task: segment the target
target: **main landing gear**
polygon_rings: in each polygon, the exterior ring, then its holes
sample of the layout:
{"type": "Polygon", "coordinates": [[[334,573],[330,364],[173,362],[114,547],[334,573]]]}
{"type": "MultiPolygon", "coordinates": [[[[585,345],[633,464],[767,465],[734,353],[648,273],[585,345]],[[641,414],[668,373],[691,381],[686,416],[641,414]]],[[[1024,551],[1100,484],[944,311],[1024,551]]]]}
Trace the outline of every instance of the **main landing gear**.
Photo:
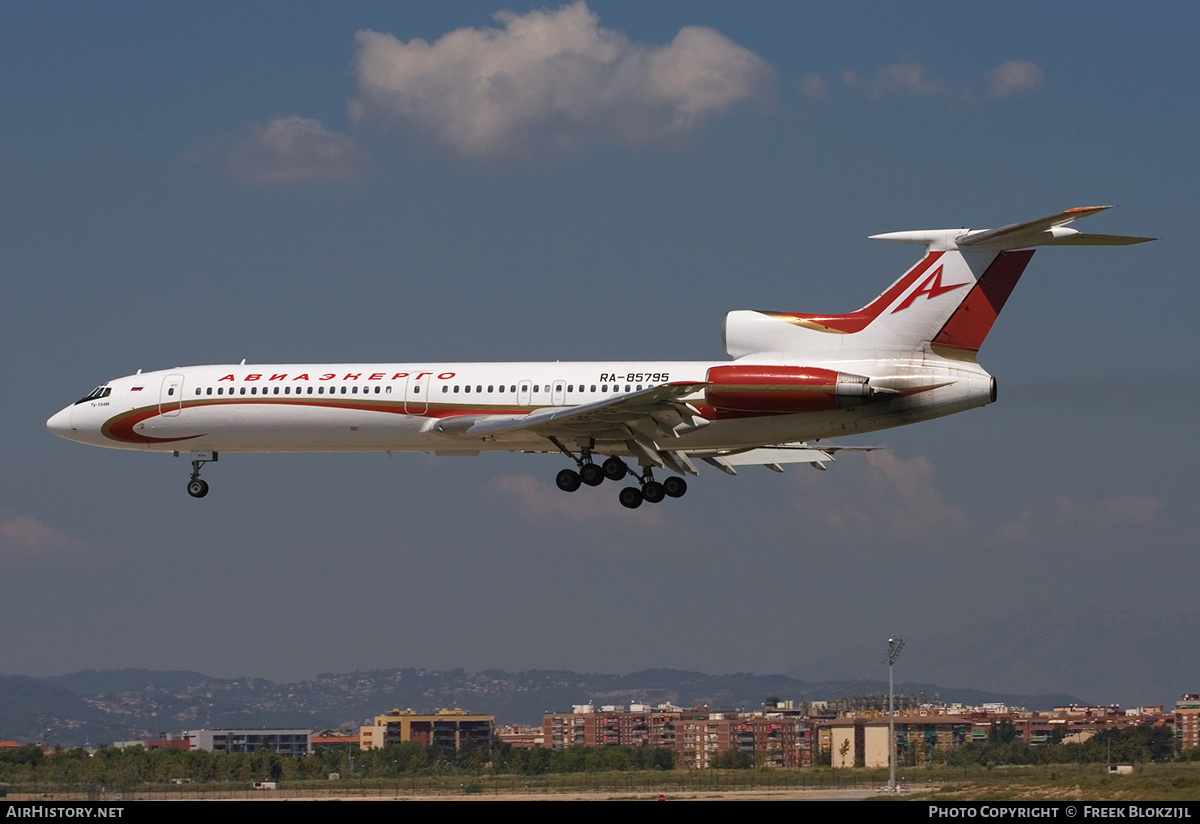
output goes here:
{"type": "Polygon", "coordinates": [[[192,467],[191,477],[187,485],[188,494],[195,498],[203,498],[209,493],[209,484],[200,477],[200,468],[208,462],[217,460],[217,452],[210,453],[192,453],[197,456],[191,461],[192,467]]]}
{"type": "Polygon", "coordinates": [[[651,467],[645,467],[640,477],[621,459],[615,456],[608,457],[600,466],[592,462],[592,446],[584,446],[577,457],[555,438],[550,438],[552,442],[565,454],[577,463],[578,470],[564,469],[556,475],[556,487],[565,492],[576,492],[582,485],[597,486],[606,480],[619,481],[627,476],[633,476],[641,486],[624,487],[619,494],[619,502],[630,510],[638,507],[644,502],[659,503],[667,497],[680,498],[687,492],[687,483],[682,477],[670,476],[660,483],[654,480],[651,467]]]}
{"type": "Polygon", "coordinates": [[[670,476],[664,479],[661,483],[654,480],[651,467],[645,467],[639,480],[641,487],[624,487],[619,494],[619,502],[627,508],[634,509],[639,507],[643,501],[656,504],[661,502],[667,497],[678,498],[683,496],[687,490],[687,484],[683,477],[675,476],[670,476]]]}
{"type": "Polygon", "coordinates": [[[590,486],[598,486],[606,480],[619,480],[627,474],[632,474],[623,461],[615,457],[609,457],[601,466],[591,462],[590,454],[585,458],[577,459],[579,466],[578,470],[565,469],[559,472],[556,478],[556,484],[560,490],[567,492],[573,492],[579,489],[582,484],[590,486]]]}

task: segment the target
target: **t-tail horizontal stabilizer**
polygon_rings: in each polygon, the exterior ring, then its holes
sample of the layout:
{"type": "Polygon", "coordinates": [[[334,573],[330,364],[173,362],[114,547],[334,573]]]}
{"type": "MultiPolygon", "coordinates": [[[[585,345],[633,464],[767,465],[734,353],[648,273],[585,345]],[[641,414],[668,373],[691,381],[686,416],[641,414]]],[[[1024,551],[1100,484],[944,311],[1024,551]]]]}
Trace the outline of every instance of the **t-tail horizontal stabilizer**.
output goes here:
{"type": "Polygon", "coordinates": [[[1067,225],[1074,221],[1108,209],[1113,206],[1074,207],[1057,214],[993,229],[970,230],[965,228],[955,229],[905,231],[871,235],[870,239],[921,245],[932,251],[949,251],[957,248],[962,251],[1000,251],[1030,248],[1040,246],[1104,246],[1129,245],[1155,240],[1155,238],[1081,233],[1067,225]]]}

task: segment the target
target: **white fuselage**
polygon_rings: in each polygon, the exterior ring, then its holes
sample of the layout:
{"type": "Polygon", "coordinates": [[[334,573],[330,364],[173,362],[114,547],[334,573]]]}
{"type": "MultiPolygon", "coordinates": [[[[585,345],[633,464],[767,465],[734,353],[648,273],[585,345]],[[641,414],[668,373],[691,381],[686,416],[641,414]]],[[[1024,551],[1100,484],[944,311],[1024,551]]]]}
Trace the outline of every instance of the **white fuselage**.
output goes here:
{"type": "MultiPolygon", "coordinates": [[[[544,436],[520,431],[486,438],[465,438],[451,425],[455,420],[499,415],[520,416],[549,408],[564,409],[610,400],[658,385],[683,382],[704,383],[709,369],[729,362],[558,362],[532,363],[206,365],[142,373],[108,381],[104,397],[82,400],[55,414],[47,424],[52,432],[82,443],[113,448],[173,452],[418,451],[465,455],[487,450],[553,452],[558,450],[544,436]]],[[[912,362],[840,363],[837,368],[870,374],[873,387],[907,389],[862,406],[816,412],[725,415],[705,409],[703,390],[685,399],[711,415],[711,425],[680,435],[675,447],[690,449],[733,449],[864,432],[941,416],[988,403],[992,394],[991,377],[975,364],[923,358],[912,362]]],[[[609,438],[593,427],[588,434],[601,454],[625,454],[626,433],[617,427],[609,438]]]]}

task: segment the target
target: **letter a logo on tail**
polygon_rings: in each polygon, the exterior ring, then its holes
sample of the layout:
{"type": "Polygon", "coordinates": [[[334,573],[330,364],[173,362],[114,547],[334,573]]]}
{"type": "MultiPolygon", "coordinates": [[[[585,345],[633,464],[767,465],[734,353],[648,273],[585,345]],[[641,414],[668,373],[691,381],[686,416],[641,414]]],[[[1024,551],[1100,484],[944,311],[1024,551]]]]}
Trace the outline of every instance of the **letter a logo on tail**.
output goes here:
{"type": "Polygon", "coordinates": [[[929,300],[966,285],[966,282],[947,286],[943,286],[941,280],[943,271],[943,267],[939,265],[896,309],[892,310],[893,314],[908,308],[921,294],[927,295],[929,300]]]}

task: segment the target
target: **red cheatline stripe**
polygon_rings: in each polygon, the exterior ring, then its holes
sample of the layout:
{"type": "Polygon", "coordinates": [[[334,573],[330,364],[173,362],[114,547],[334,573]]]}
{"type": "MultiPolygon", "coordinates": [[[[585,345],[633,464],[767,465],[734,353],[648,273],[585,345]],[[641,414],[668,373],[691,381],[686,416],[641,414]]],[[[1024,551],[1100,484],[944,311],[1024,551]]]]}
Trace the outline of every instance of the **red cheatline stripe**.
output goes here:
{"type": "MultiPolygon", "coordinates": [[[[533,408],[455,406],[443,404],[429,404],[425,412],[417,413],[406,413],[404,401],[340,401],[275,398],[235,398],[188,400],[183,402],[183,407],[190,409],[209,406],[250,405],[288,406],[336,409],[344,409],[402,415],[411,414],[418,417],[443,418],[466,415],[517,414],[528,414],[533,408]]],[[[154,405],[133,410],[110,418],[101,427],[101,435],[112,440],[129,443],[166,443],[202,437],[206,433],[168,438],[148,436],[135,431],[134,427],[141,422],[160,415],[160,405],[154,405]]]]}
{"type": "Polygon", "coordinates": [[[929,252],[918,264],[884,293],[869,305],[855,312],[841,315],[822,315],[791,313],[770,313],[777,315],[784,315],[810,321],[846,333],[856,333],[867,327],[874,320],[918,279],[922,276],[944,255],[943,251],[929,252]]]}

